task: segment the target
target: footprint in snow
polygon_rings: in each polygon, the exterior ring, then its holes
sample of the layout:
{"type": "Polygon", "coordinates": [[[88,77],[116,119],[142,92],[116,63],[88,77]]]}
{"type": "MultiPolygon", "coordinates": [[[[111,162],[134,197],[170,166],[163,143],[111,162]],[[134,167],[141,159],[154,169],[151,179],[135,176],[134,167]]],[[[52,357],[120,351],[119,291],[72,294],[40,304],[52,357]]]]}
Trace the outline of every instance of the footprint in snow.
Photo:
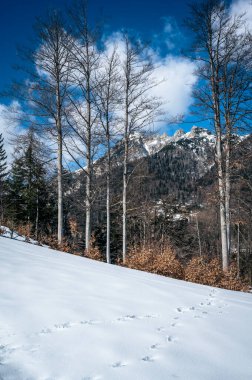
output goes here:
{"type": "Polygon", "coordinates": [[[127,315],[125,316],[124,316],[117,318],[117,321],[122,322],[133,320],[138,319],[137,316],[133,315],[127,315]]]}
{"type": "Polygon", "coordinates": [[[153,362],[154,360],[154,358],[149,356],[146,356],[141,359],[141,360],[145,362],[153,362]]]}
{"type": "Polygon", "coordinates": [[[101,321],[95,320],[87,320],[85,321],[80,321],[81,326],[82,325],[87,325],[85,324],[90,325],[96,325],[101,323],[101,321]]]}
{"type": "Polygon", "coordinates": [[[166,330],[165,329],[164,327],[158,327],[157,330],[158,332],[162,332],[166,330]]]}
{"type": "Polygon", "coordinates": [[[48,328],[44,328],[46,329],[42,329],[39,334],[51,334],[52,332],[52,330],[48,328]]]}
{"type": "Polygon", "coordinates": [[[64,329],[72,327],[71,326],[70,322],[66,322],[61,324],[56,324],[53,326],[57,329],[64,329]]]}
{"type": "Polygon", "coordinates": [[[175,338],[174,337],[170,335],[171,336],[167,336],[166,339],[167,342],[174,342],[175,340],[175,338]]]}
{"type": "Polygon", "coordinates": [[[114,368],[120,368],[126,366],[126,363],[124,363],[119,361],[112,364],[113,369],[114,368]]]}
{"type": "Polygon", "coordinates": [[[157,343],[150,346],[151,351],[152,350],[156,350],[159,349],[160,345],[160,344],[157,343]]]}
{"type": "Polygon", "coordinates": [[[152,319],[157,318],[157,315],[147,314],[146,316],[145,314],[143,318],[151,319],[150,318],[152,319]]]}

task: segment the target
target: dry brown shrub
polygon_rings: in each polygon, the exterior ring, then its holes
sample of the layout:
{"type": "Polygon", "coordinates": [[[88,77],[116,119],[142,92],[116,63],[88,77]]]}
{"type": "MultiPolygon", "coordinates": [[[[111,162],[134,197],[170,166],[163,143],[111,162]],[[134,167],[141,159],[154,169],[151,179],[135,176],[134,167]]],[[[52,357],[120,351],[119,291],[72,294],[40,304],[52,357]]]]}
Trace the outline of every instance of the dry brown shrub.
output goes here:
{"type": "Polygon", "coordinates": [[[184,269],[182,265],[176,257],[175,253],[169,248],[168,248],[161,254],[156,255],[154,263],[155,272],[154,273],[161,275],[178,279],[184,279],[184,269]]]}
{"type": "Polygon", "coordinates": [[[154,255],[152,250],[151,249],[143,248],[139,249],[133,248],[135,249],[130,250],[126,258],[125,266],[129,267],[130,268],[144,271],[153,273],[154,269],[153,262],[154,264],[154,255]]]}
{"type": "Polygon", "coordinates": [[[57,248],[56,249],[60,250],[60,251],[68,253],[72,253],[72,247],[70,243],[65,239],[63,239],[61,244],[58,244],[57,248]]]}
{"type": "Polygon", "coordinates": [[[201,257],[194,257],[187,265],[185,268],[185,280],[188,281],[202,284],[217,287],[233,290],[245,291],[249,291],[249,287],[244,280],[238,278],[237,274],[236,263],[231,263],[228,271],[224,272],[222,269],[221,263],[219,259],[215,258],[209,261],[207,258],[201,257]]]}
{"type": "Polygon", "coordinates": [[[24,225],[18,225],[16,229],[17,234],[26,238],[24,239],[28,242],[31,236],[31,225],[27,224],[22,224],[24,225]]]}
{"type": "Polygon", "coordinates": [[[5,233],[5,229],[0,227],[0,235],[3,235],[5,233]]]}
{"type": "Polygon", "coordinates": [[[104,261],[103,257],[99,249],[96,245],[95,239],[92,235],[90,242],[90,249],[87,251],[86,249],[84,256],[90,259],[100,261],[104,261]]]}
{"type": "Polygon", "coordinates": [[[55,250],[59,249],[57,238],[55,235],[49,235],[51,236],[45,235],[43,236],[41,236],[40,242],[41,244],[49,246],[51,249],[55,249],[55,250]]]}
{"type": "Polygon", "coordinates": [[[51,249],[58,250],[63,252],[72,253],[72,245],[66,240],[68,239],[63,239],[61,244],[58,244],[57,236],[53,235],[49,235],[51,236],[43,236],[40,241],[41,244],[48,245],[51,249]]]}
{"type": "Polygon", "coordinates": [[[188,281],[207,285],[212,286],[216,286],[217,283],[219,283],[223,275],[219,260],[215,258],[209,262],[206,258],[200,257],[193,257],[190,262],[186,265],[185,270],[185,280],[188,281]]]}
{"type": "Polygon", "coordinates": [[[238,275],[237,266],[235,262],[232,262],[229,267],[229,268],[228,272],[224,272],[220,283],[220,287],[221,287],[231,290],[249,292],[250,290],[249,283],[243,278],[239,278],[238,275]]]}
{"type": "Polygon", "coordinates": [[[130,268],[148,272],[179,279],[184,279],[184,273],[182,265],[176,257],[173,251],[168,247],[162,254],[154,248],[140,248],[138,249],[131,250],[126,260],[125,265],[130,268]]]}

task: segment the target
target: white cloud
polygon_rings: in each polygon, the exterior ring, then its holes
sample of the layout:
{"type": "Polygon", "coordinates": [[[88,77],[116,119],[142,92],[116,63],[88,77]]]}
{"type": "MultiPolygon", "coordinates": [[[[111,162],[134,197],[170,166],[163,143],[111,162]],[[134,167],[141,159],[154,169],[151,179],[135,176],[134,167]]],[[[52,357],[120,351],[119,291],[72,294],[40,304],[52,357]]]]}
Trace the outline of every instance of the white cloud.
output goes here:
{"type": "MultiPolygon", "coordinates": [[[[197,77],[195,73],[196,64],[188,59],[178,56],[169,54],[163,57],[156,51],[150,48],[150,52],[153,58],[155,68],[154,77],[158,85],[150,90],[152,96],[159,97],[163,104],[164,111],[172,117],[188,113],[189,108],[193,101],[192,94],[193,87],[197,81],[197,77]]],[[[123,57],[124,51],[124,47],[122,41],[122,37],[120,33],[115,33],[105,41],[106,53],[109,54],[113,51],[113,48],[116,44],[119,57],[123,57]]]]}
{"type": "Polygon", "coordinates": [[[195,73],[195,64],[187,59],[175,56],[169,55],[164,58],[155,57],[155,64],[156,68],[155,73],[155,77],[159,85],[152,89],[153,95],[160,96],[164,104],[165,111],[172,116],[186,114],[190,105],[192,104],[192,90],[197,80],[195,73]]]}
{"type": "Polygon", "coordinates": [[[232,2],[230,9],[233,16],[238,15],[244,14],[244,18],[246,21],[246,25],[251,32],[252,30],[252,1],[250,0],[236,0],[232,2]]]}

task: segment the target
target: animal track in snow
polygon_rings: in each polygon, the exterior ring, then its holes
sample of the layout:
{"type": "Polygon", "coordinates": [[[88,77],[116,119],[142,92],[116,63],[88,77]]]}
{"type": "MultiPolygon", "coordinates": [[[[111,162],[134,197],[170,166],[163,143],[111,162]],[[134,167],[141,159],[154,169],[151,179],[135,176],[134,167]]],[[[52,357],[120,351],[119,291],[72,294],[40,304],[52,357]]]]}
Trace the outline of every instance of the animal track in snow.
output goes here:
{"type": "Polygon", "coordinates": [[[118,361],[112,364],[113,369],[114,368],[120,368],[126,366],[126,363],[120,362],[122,361],[118,361]]]}
{"type": "Polygon", "coordinates": [[[160,348],[160,344],[158,343],[151,345],[150,348],[152,350],[156,350],[160,348]]]}
{"type": "Polygon", "coordinates": [[[174,342],[175,340],[176,339],[172,336],[170,335],[166,337],[166,341],[169,342],[174,342]]]}
{"type": "Polygon", "coordinates": [[[52,332],[52,330],[48,328],[44,328],[46,329],[42,329],[39,333],[40,334],[51,334],[52,332]]]}
{"type": "Polygon", "coordinates": [[[138,316],[133,314],[132,315],[128,315],[122,316],[118,318],[117,317],[117,321],[124,321],[135,320],[150,319],[157,318],[157,315],[148,314],[144,315],[140,316],[142,315],[138,316]]]}
{"type": "Polygon", "coordinates": [[[154,360],[154,358],[150,356],[146,356],[141,359],[141,360],[145,362],[153,362],[154,360]]]}

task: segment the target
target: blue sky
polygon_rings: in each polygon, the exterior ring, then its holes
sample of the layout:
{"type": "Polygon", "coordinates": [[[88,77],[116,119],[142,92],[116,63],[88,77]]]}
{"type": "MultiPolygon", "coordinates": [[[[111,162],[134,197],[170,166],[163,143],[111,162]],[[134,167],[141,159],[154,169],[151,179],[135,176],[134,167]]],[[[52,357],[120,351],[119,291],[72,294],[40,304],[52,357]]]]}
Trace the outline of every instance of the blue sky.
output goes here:
{"type": "MultiPolygon", "coordinates": [[[[91,19],[104,19],[105,26],[104,31],[107,41],[115,37],[117,32],[123,29],[130,29],[141,35],[143,39],[151,42],[157,67],[157,79],[164,83],[154,90],[156,96],[161,96],[165,103],[166,111],[173,116],[180,114],[186,115],[186,123],[179,125],[162,125],[159,131],[173,133],[176,129],[181,128],[188,130],[195,124],[201,126],[208,126],[207,123],[197,122],[194,117],[190,116],[190,109],[193,102],[192,89],[197,83],[194,64],[181,55],[181,49],[187,46],[190,41],[190,36],[183,26],[183,21],[188,11],[188,0],[157,0],[153,2],[146,0],[89,0],[89,6],[91,19]]],[[[0,43],[1,61],[0,92],[4,90],[18,74],[11,67],[18,62],[17,46],[28,45],[33,36],[33,26],[37,17],[43,17],[49,9],[64,9],[71,1],[49,0],[1,0],[0,21],[0,43]]],[[[251,0],[232,0],[232,9],[236,12],[247,12],[249,24],[252,30],[252,5],[251,0]]],[[[9,100],[0,99],[0,131],[7,137],[10,126],[3,116],[3,112],[8,108],[9,100]]],[[[13,127],[16,132],[20,126],[14,125],[13,127]]]]}
{"type": "MultiPolygon", "coordinates": [[[[165,25],[168,19],[172,23],[177,23],[179,27],[182,22],[187,10],[187,1],[182,0],[176,1],[160,0],[156,0],[154,4],[150,1],[138,0],[117,0],[95,0],[90,2],[90,12],[92,18],[103,17],[106,25],[106,34],[124,28],[129,28],[135,30],[148,40],[152,40],[153,43],[162,45],[165,25]]],[[[14,78],[16,74],[12,67],[17,61],[17,45],[27,45],[32,37],[33,31],[33,27],[36,17],[44,15],[48,9],[60,8],[64,8],[64,5],[69,3],[58,0],[1,0],[0,27],[1,42],[0,40],[1,62],[0,91],[14,78]]]]}

